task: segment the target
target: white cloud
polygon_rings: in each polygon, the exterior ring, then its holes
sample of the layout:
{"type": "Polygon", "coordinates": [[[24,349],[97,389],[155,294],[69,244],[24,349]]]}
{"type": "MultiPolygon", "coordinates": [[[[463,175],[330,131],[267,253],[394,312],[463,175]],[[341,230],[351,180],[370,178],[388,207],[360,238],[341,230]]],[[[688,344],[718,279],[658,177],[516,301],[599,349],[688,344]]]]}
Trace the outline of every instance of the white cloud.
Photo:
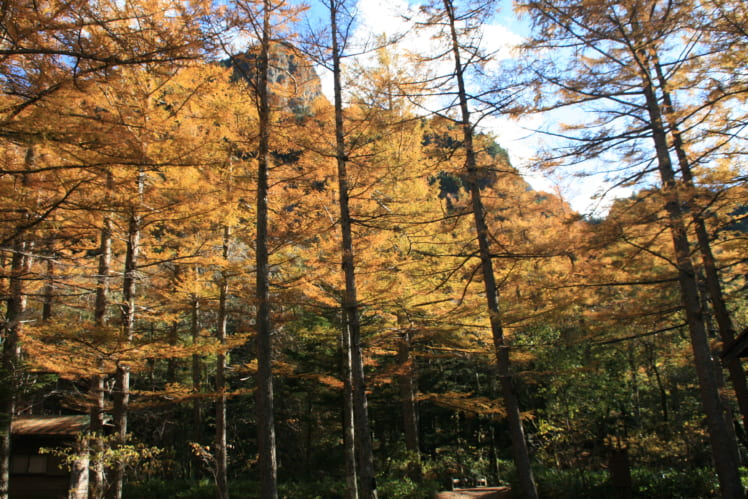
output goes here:
{"type": "Polygon", "coordinates": [[[508,27],[498,24],[485,25],[483,32],[483,37],[484,47],[487,52],[494,54],[494,60],[498,61],[512,58],[516,47],[523,42],[523,38],[509,29],[508,27]]]}
{"type": "Polygon", "coordinates": [[[410,28],[410,24],[403,16],[409,13],[410,9],[407,2],[402,0],[359,0],[357,7],[359,26],[359,33],[368,33],[393,35],[406,31],[410,28]]]}

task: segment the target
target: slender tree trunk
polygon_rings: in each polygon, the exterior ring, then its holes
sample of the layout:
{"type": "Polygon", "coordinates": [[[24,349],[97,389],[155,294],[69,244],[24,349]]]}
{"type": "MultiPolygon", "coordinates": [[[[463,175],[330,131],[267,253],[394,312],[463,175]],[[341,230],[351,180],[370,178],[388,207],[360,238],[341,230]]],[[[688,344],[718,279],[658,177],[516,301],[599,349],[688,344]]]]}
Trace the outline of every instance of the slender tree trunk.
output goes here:
{"type": "Polygon", "coordinates": [[[94,319],[96,327],[104,327],[107,322],[107,310],[109,302],[109,285],[111,270],[112,246],[112,221],[110,217],[106,216],[103,221],[103,224],[100,235],[99,256],[96,295],[94,309],[94,319]]]}
{"type": "Polygon", "coordinates": [[[655,356],[655,348],[650,344],[646,343],[645,347],[647,359],[650,365],[651,370],[654,375],[660,397],[660,402],[662,414],[662,421],[665,422],[669,421],[669,416],[667,394],[666,390],[661,378],[659,370],[657,366],[657,360],[655,356]]]}
{"type": "Polygon", "coordinates": [[[97,375],[90,378],[89,395],[91,406],[89,410],[90,419],[89,430],[91,437],[89,440],[90,459],[89,474],[89,496],[93,499],[102,498],[104,495],[105,479],[105,473],[104,464],[101,458],[104,448],[103,436],[104,434],[104,416],[105,404],[104,375],[97,375]]]}
{"type": "Polygon", "coordinates": [[[407,329],[402,332],[398,342],[398,351],[397,356],[400,372],[398,379],[400,391],[404,433],[406,449],[418,457],[419,451],[417,409],[415,397],[415,367],[414,360],[411,354],[411,332],[407,329]]]}
{"type": "MultiPolygon", "coordinates": [[[[177,370],[179,361],[174,358],[169,358],[167,361],[167,366],[165,376],[165,380],[167,384],[177,382],[177,370]]],[[[174,320],[171,325],[168,337],[169,346],[176,346],[179,341],[179,320],[174,320]]]]}
{"type": "MultiPolygon", "coordinates": [[[[8,281],[5,320],[0,326],[0,339],[2,343],[2,357],[0,367],[0,499],[8,499],[10,486],[11,444],[11,429],[16,407],[16,397],[21,369],[21,350],[19,340],[22,316],[26,308],[26,297],[24,284],[31,267],[31,258],[30,254],[33,244],[25,232],[20,232],[13,241],[10,274],[8,281]]],[[[28,147],[24,161],[27,167],[32,166],[36,159],[34,147],[28,147]]],[[[29,190],[29,177],[24,174],[21,178],[21,189],[29,190]]],[[[31,215],[26,211],[22,216],[22,223],[26,223],[31,215]]]]}
{"type": "MultiPolygon", "coordinates": [[[[223,272],[219,285],[219,303],[216,333],[216,338],[222,346],[222,350],[218,354],[216,360],[216,389],[217,393],[215,426],[216,430],[215,442],[216,490],[216,499],[229,499],[227,471],[228,460],[227,451],[227,420],[226,373],[226,353],[223,349],[226,345],[228,312],[227,304],[229,287],[227,275],[223,272]]],[[[231,235],[231,228],[227,225],[224,229],[223,244],[223,256],[224,262],[228,262],[229,252],[229,243],[231,235]]]]}
{"type": "MultiPolygon", "coordinates": [[[[89,494],[92,499],[97,499],[104,496],[105,476],[104,464],[101,458],[104,447],[103,437],[104,433],[104,416],[105,406],[104,373],[100,372],[91,378],[90,382],[89,395],[91,404],[90,411],[90,422],[89,431],[91,435],[90,446],[92,456],[89,469],[89,494]]],[[[112,221],[109,216],[105,216],[103,222],[100,235],[99,255],[97,284],[94,311],[94,320],[96,328],[104,328],[107,323],[107,311],[109,300],[109,290],[111,269],[112,247],[112,221]]],[[[107,189],[111,188],[112,175],[107,171],[107,189]]],[[[103,359],[99,359],[99,366],[103,366],[103,359]]]]}
{"type": "Polygon", "coordinates": [[[344,383],[343,390],[343,440],[345,457],[346,471],[347,499],[358,499],[358,468],[356,460],[356,449],[354,411],[353,388],[351,351],[349,330],[346,323],[346,316],[342,313],[341,344],[341,353],[343,361],[342,374],[344,383]]]}
{"type": "Polygon", "coordinates": [[[509,349],[504,338],[502,319],[499,303],[499,293],[494,274],[489,241],[488,229],[485,218],[486,214],[477,180],[477,168],[476,155],[473,145],[473,128],[471,122],[466,89],[463,77],[464,68],[462,64],[456,27],[456,20],[451,0],[444,0],[444,6],[449,18],[456,80],[458,85],[458,95],[461,113],[461,124],[466,157],[465,166],[471,198],[473,216],[478,244],[489,318],[497,363],[498,376],[501,387],[506,410],[515,463],[522,496],[529,499],[538,497],[530,462],[520,410],[513,379],[510,369],[509,349]]]}
{"type": "Polygon", "coordinates": [[[489,453],[490,459],[490,469],[494,480],[493,482],[497,484],[501,482],[501,473],[499,461],[499,452],[496,439],[495,422],[491,420],[489,424],[490,449],[489,453]]]}
{"type": "Polygon", "coordinates": [[[416,390],[416,381],[415,362],[411,350],[411,331],[407,328],[402,330],[398,343],[397,358],[400,372],[398,379],[402,412],[403,430],[406,448],[409,454],[408,475],[411,479],[418,482],[423,478],[420,463],[420,453],[418,433],[418,420],[417,405],[415,396],[416,390]]]}
{"type": "MultiPolygon", "coordinates": [[[[133,339],[135,323],[135,298],[136,276],[140,244],[141,218],[136,207],[131,207],[128,225],[122,294],[122,310],[121,341],[123,345],[129,344],[133,339]]],[[[120,360],[116,368],[113,395],[113,413],[114,433],[118,446],[126,443],[130,392],[130,368],[126,361],[120,360]]],[[[126,471],[123,461],[117,461],[114,466],[108,495],[110,499],[121,499],[126,471]]],[[[138,194],[142,196],[144,185],[144,174],[142,170],[138,173],[137,182],[138,194]]]]}
{"type": "MultiPolygon", "coordinates": [[[[192,437],[196,443],[202,442],[203,435],[202,428],[202,403],[200,397],[200,393],[202,389],[202,357],[197,353],[193,353],[191,361],[192,390],[195,397],[192,402],[192,418],[193,432],[192,437]]],[[[193,344],[194,345],[198,343],[200,330],[199,325],[199,317],[200,303],[199,298],[195,296],[192,301],[190,313],[190,332],[193,344]]],[[[195,456],[193,456],[194,471],[193,476],[199,479],[202,475],[202,466],[200,460],[195,456]]]]}
{"type": "Polygon", "coordinates": [[[352,235],[352,223],[349,202],[349,192],[343,118],[341,75],[341,52],[338,44],[337,7],[334,0],[330,0],[334,94],[336,155],[338,176],[342,261],[345,283],[343,302],[344,323],[350,340],[350,349],[355,435],[360,497],[367,499],[377,499],[377,489],[373,458],[372,440],[370,432],[362,347],[361,333],[355,274],[355,264],[352,235]]]}
{"type": "Polygon", "coordinates": [[[262,38],[260,50],[257,91],[259,122],[258,178],[257,182],[256,261],[256,285],[257,315],[256,319],[257,335],[256,339],[258,366],[256,378],[257,388],[258,437],[261,495],[262,499],[277,499],[277,470],[274,421],[274,407],[272,373],[272,330],[270,312],[268,234],[268,180],[270,125],[270,97],[268,89],[269,56],[270,44],[270,0],[263,0],[263,11],[262,38]]]}
{"type": "MultiPolygon", "coordinates": [[[[717,323],[720,336],[724,345],[728,345],[736,338],[736,331],[725,301],[714,255],[711,248],[711,243],[704,218],[697,206],[692,206],[690,211],[704,270],[707,291],[717,323]]],[[[667,81],[659,61],[655,61],[655,67],[660,89],[663,96],[663,113],[668,122],[669,130],[684,184],[694,195],[695,191],[695,183],[681,133],[675,118],[672,100],[667,87],[667,81]]],[[[725,362],[731,383],[735,392],[741,414],[744,429],[748,431],[748,384],[745,371],[739,359],[731,358],[725,362]]]]}
{"type": "Polygon", "coordinates": [[[637,372],[638,370],[638,366],[635,357],[635,345],[631,344],[628,351],[628,357],[630,372],[632,400],[634,407],[634,415],[637,419],[641,417],[641,401],[639,384],[637,372]]]}
{"type": "MultiPolygon", "coordinates": [[[[707,422],[715,465],[719,479],[722,498],[745,498],[738,471],[739,456],[736,441],[731,437],[726,425],[732,422],[727,420],[725,411],[719,392],[706,330],[700,304],[695,270],[691,258],[691,250],[685,223],[683,207],[669,153],[666,131],[663,124],[661,108],[650,80],[647,74],[643,82],[643,89],[649,114],[651,128],[662,185],[662,192],[665,198],[665,208],[673,242],[682,302],[690,335],[695,367],[699,383],[701,400],[707,422]]],[[[643,54],[642,60],[649,60],[647,54],[643,54]]]]}
{"type": "Polygon", "coordinates": [[[10,482],[11,426],[15,411],[15,398],[21,366],[21,356],[19,340],[19,334],[21,326],[21,319],[26,307],[26,298],[24,290],[24,280],[29,270],[30,259],[27,253],[29,249],[23,235],[14,240],[5,320],[2,331],[2,366],[0,366],[0,499],[8,499],[10,482]]]}
{"type": "Polygon", "coordinates": [[[51,319],[53,311],[54,293],[54,281],[55,269],[52,249],[50,247],[46,256],[46,262],[45,284],[43,292],[42,321],[48,321],[51,319]]]}

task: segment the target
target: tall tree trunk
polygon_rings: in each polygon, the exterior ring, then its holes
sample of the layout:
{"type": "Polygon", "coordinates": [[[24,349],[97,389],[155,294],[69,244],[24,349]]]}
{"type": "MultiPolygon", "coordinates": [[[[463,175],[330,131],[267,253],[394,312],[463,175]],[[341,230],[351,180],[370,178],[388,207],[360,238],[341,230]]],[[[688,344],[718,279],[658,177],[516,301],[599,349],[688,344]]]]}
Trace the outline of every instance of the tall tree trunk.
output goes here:
{"type": "MultiPolygon", "coordinates": [[[[736,338],[736,331],[725,301],[717,267],[705,221],[697,206],[691,206],[690,211],[703,266],[707,291],[723,345],[728,345],[736,338]]],[[[667,121],[683,182],[692,195],[695,194],[695,183],[681,133],[676,120],[672,100],[667,85],[667,81],[660,63],[655,59],[655,68],[661,92],[663,96],[663,113],[667,121]]],[[[739,359],[733,358],[726,360],[729,377],[738,402],[744,429],[748,432],[748,384],[745,371],[739,359]]]]}
{"type": "Polygon", "coordinates": [[[257,332],[256,342],[258,365],[256,377],[257,389],[256,393],[258,425],[258,436],[261,497],[265,499],[277,499],[277,469],[274,422],[274,407],[272,373],[272,330],[270,312],[268,234],[268,182],[270,123],[270,97],[268,89],[268,83],[270,39],[270,0],[263,0],[263,11],[262,38],[260,49],[257,91],[259,122],[258,171],[256,208],[257,206],[256,235],[256,288],[257,310],[256,322],[257,332]]]}
{"type": "MultiPolygon", "coordinates": [[[[228,458],[227,453],[227,431],[226,362],[227,354],[224,350],[227,340],[227,330],[228,310],[227,306],[229,286],[227,273],[223,270],[219,284],[219,303],[216,332],[216,337],[222,347],[216,358],[216,376],[215,380],[217,396],[216,404],[215,439],[215,462],[216,499],[229,499],[227,471],[228,458]]],[[[229,251],[229,243],[231,235],[231,228],[227,225],[224,229],[222,254],[224,262],[228,263],[229,251]]]]}
{"type": "MultiPolygon", "coordinates": [[[[130,209],[123,276],[122,299],[121,342],[123,346],[131,342],[134,334],[135,320],[135,298],[136,276],[140,244],[141,217],[136,206],[130,209]]],[[[114,434],[117,445],[124,445],[127,438],[127,431],[130,391],[130,368],[126,361],[120,360],[117,365],[113,393],[113,412],[114,434]]],[[[121,499],[126,471],[124,463],[118,459],[114,466],[108,495],[110,499],[121,499]]],[[[137,177],[137,191],[142,196],[144,185],[144,172],[140,170],[137,177]]]]}
{"type": "Polygon", "coordinates": [[[53,311],[54,293],[54,282],[55,268],[52,248],[49,246],[46,256],[46,261],[45,284],[43,292],[42,321],[48,321],[51,319],[53,311]]]}
{"type": "Polygon", "coordinates": [[[644,343],[645,354],[651,370],[654,375],[660,397],[660,403],[662,414],[662,421],[665,422],[669,421],[669,417],[667,393],[661,378],[659,370],[657,366],[657,361],[654,346],[648,343],[644,343]]]}
{"type": "MultiPolygon", "coordinates": [[[[15,415],[16,394],[21,367],[21,352],[19,340],[22,316],[26,308],[25,281],[30,270],[31,262],[30,252],[33,245],[24,231],[19,231],[13,242],[10,273],[8,281],[8,295],[6,299],[5,321],[0,326],[0,339],[2,343],[2,357],[0,367],[0,499],[8,499],[10,487],[11,443],[11,432],[12,422],[15,415]]],[[[31,167],[36,159],[34,147],[28,147],[24,161],[26,167],[31,167]]],[[[21,177],[21,188],[25,191],[29,189],[29,178],[24,173],[21,177]]],[[[27,223],[30,216],[29,212],[23,212],[20,227],[27,223]]]]}
{"type": "Polygon", "coordinates": [[[363,360],[361,333],[355,274],[355,264],[352,235],[352,223],[349,202],[349,192],[343,118],[341,75],[341,52],[338,44],[337,7],[334,0],[330,0],[334,95],[336,156],[338,177],[342,262],[345,284],[342,307],[344,316],[344,335],[348,335],[350,351],[353,407],[358,470],[359,494],[364,499],[377,499],[377,489],[373,458],[372,442],[369,424],[368,408],[363,360]]]}
{"type": "MultiPolygon", "coordinates": [[[[104,373],[100,372],[90,378],[89,392],[90,404],[90,422],[89,431],[91,435],[90,447],[92,455],[89,470],[89,494],[91,498],[103,498],[105,483],[105,473],[103,460],[101,459],[104,448],[103,436],[104,432],[105,393],[104,386],[104,373]]],[[[97,283],[94,311],[94,320],[96,328],[104,328],[107,323],[107,311],[109,300],[109,286],[111,270],[112,246],[112,219],[105,215],[100,234],[99,257],[97,283]]],[[[107,189],[111,187],[112,178],[111,173],[107,172],[107,189]]],[[[99,366],[103,368],[103,359],[99,359],[99,366]]]]}
{"type": "Polygon", "coordinates": [[[502,319],[499,303],[499,293],[494,274],[485,211],[477,179],[477,166],[476,155],[473,145],[473,127],[471,122],[466,88],[463,76],[464,68],[461,59],[455,16],[451,0],[444,0],[444,6],[449,18],[455,76],[458,86],[458,95],[461,114],[461,123],[465,153],[465,168],[467,175],[467,182],[471,195],[472,210],[478,245],[488,312],[497,363],[498,376],[506,409],[514,458],[522,496],[529,499],[538,497],[532,470],[518,401],[510,367],[509,350],[504,337],[502,319]]]}
{"type": "Polygon", "coordinates": [[[416,383],[415,360],[412,355],[411,346],[411,331],[405,327],[401,332],[397,347],[397,361],[399,365],[398,381],[400,394],[403,428],[406,449],[409,453],[408,476],[417,483],[423,479],[420,463],[420,454],[418,428],[418,420],[417,405],[415,396],[416,390],[416,383]]]}
{"type": "Polygon", "coordinates": [[[343,363],[342,367],[343,387],[343,439],[346,475],[346,499],[358,499],[358,470],[356,452],[353,389],[351,349],[350,344],[350,336],[346,321],[346,315],[342,314],[341,321],[342,325],[341,332],[341,352],[343,363]]]}
{"type": "Polygon", "coordinates": [[[411,330],[405,329],[400,334],[398,345],[397,357],[400,373],[398,377],[400,392],[405,442],[407,450],[417,457],[419,453],[418,426],[417,417],[417,409],[415,397],[415,367],[414,360],[411,353],[411,330]]]}
{"type": "MultiPolygon", "coordinates": [[[[719,392],[706,330],[700,304],[695,270],[691,258],[691,250],[685,223],[683,207],[678,190],[677,182],[670,158],[666,132],[663,123],[662,111],[649,76],[644,74],[642,88],[646,101],[665,203],[669,226],[673,242],[682,302],[689,330],[694,359],[695,368],[699,382],[700,395],[707,422],[715,465],[719,479],[722,498],[745,498],[738,471],[739,458],[737,444],[726,427],[733,422],[728,420],[719,392]]],[[[642,54],[642,61],[649,61],[648,54],[642,54]]]]}
{"type": "MultiPolygon", "coordinates": [[[[165,376],[165,382],[168,384],[177,382],[177,371],[179,360],[171,357],[167,361],[167,366],[165,376]]],[[[173,320],[168,335],[168,344],[173,347],[179,343],[179,320],[173,320]]]]}
{"type": "MultiPolygon", "coordinates": [[[[190,315],[190,332],[193,345],[197,344],[200,340],[200,325],[199,321],[200,307],[200,301],[198,297],[194,296],[191,304],[190,315]]],[[[202,384],[202,367],[201,356],[197,353],[192,355],[192,388],[195,393],[200,392],[202,384]]],[[[202,424],[201,409],[199,404],[193,404],[193,422],[197,424],[202,424]]]]}
{"type": "Polygon", "coordinates": [[[21,366],[21,356],[19,340],[19,333],[21,326],[21,318],[26,306],[26,298],[24,290],[24,280],[29,270],[30,258],[27,253],[28,249],[24,236],[20,234],[14,242],[9,283],[9,294],[7,300],[5,319],[2,329],[2,364],[0,368],[0,499],[8,499],[10,482],[11,426],[15,411],[16,393],[21,366]]]}
{"type": "Polygon", "coordinates": [[[631,388],[630,389],[632,396],[632,401],[634,408],[634,415],[637,419],[641,417],[641,401],[639,384],[637,372],[638,372],[638,364],[635,358],[635,346],[633,343],[629,345],[627,356],[630,372],[629,376],[631,381],[630,384],[631,388]]]}
{"type": "MultiPolygon", "coordinates": [[[[200,393],[202,388],[202,357],[197,353],[193,353],[192,358],[191,372],[192,378],[192,389],[194,397],[192,404],[192,418],[193,432],[192,437],[196,443],[202,442],[202,405],[200,397],[200,393]]],[[[193,345],[198,344],[200,331],[199,322],[199,316],[200,302],[198,297],[194,296],[192,301],[190,313],[190,331],[193,345]]],[[[193,458],[194,469],[193,476],[199,479],[202,475],[202,466],[200,460],[196,457],[193,458]]]]}

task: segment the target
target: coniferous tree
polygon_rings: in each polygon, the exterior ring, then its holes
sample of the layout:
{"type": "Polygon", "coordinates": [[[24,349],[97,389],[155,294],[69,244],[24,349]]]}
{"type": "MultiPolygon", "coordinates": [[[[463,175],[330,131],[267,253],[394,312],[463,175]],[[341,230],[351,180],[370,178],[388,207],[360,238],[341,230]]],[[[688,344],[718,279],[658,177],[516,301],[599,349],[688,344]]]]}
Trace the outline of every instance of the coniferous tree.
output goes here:
{"type": "Polygon", "coordinates": [[[491,328],[499,380],[508,421],[513,453],[522,494],[526,497],[537,497],[515,384],[510,366],[509,347],[506,340],[490,242],[487,214],[480,188],[485,176],[478,162],[478,149],[474,142],[476,133],[476,120],[495,112],[512,103],[512,92],[509,87],[483,90],[479,96],[473,96],[468,88],[471,69],[477,69],[487,61],[487,56],[480,51],[478,31],[484,21],[493,11],[492,2],[483,2],[462,12],[457,2],[446,0],[428,6],[425,10],[427,17],[422,23],[423,27],[439,30],[445,45],[442,57],[450,61],[452,71],[435,79],[447,89],[436,89],[448,96],[448,102],[444,106],[447,115],[454,108],[455,117],[446,116],[460,130],[459,145],[456,149],[461,151],[464,160],[462,180],[470,196],[470,212],[475,232],[476,255],[479,260],[486,302],[486,309],[491,328]]]}
{"type": "MultiPolygon", "coordinates": [[[[726,419],[725,408],[720,397],[701,306],[695,265],[692,259],[687,224],[688,201],[684,197],[684,184],[672,164],[665,102],[656,70],[658,56],[672,50],[675,36],[701,29],[693,23],[700,17],[694,15],[695,3],[687,2],[673,6],[655,0],[647,2],[587,3],[575,4],[544,2],[522,2],[522,7],[529,12],[540,31],[528,46],[576,47],[578,56],[570,58],[568,67],[558,67],[556,72],[548,65],[538,73],[543,83],[562,88],[555,105],[579,103],[599,106],[594,110],[601,119],[598,129],[580,135],[569,151],[570,156],[588,158],[598,154],[621,152],[626,161],[622,166],[628,168],[623,181],[639,180],[657,171],[673,246],[674,264],[677,269],[683,308],[691,338],[695,366],[701,389],[701,398],[711,438],[712,448],[723,497],[743,497],[737,471],[738,453],[734,436],[727,430],[732,426],[726,419]]],[[[668,61],[668,67],[689,69],[685,60],[668,61]]],[[[697,44],[692,50],[700,51],[697,44]]]]}

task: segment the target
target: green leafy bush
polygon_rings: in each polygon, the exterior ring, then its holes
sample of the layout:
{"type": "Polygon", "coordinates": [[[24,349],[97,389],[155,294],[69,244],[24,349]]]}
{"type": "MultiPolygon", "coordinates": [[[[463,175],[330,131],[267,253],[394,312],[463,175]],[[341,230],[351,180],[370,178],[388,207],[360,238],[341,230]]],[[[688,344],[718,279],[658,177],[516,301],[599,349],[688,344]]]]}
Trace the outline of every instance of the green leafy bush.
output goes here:
{"type": "Polygon", "coordinates": [[[710,469],[702,469],[680,470],[670,469],[660,470],[636,469],[631,471],[636,496],[643,499],[682,498],[707,498],[719,496],[719,486],[716,473],[710,469]]]}
{"type": "Polygon", "coordinates": [[[167,481],[159,479],[152,479],[141,482],[134,482],[127,483],[123,491],[123,499],[162,499],[165,497],[169,497],[177,499],[214,499],[215,495],[215,488],[213,483],[209,480],[194,481],[186,480],[181,480],[167,481]]]}
{"type": "Polygon", "coordinates": [[[540,497],[552,497],[556,499],[565,499],[609,497],[613,495],[613,490],[609,483],[608,473],[604,471],[591,471],[575,469],[568,469],[542,468],[535,471],[535,475],[538,491],[540,497]]]}

